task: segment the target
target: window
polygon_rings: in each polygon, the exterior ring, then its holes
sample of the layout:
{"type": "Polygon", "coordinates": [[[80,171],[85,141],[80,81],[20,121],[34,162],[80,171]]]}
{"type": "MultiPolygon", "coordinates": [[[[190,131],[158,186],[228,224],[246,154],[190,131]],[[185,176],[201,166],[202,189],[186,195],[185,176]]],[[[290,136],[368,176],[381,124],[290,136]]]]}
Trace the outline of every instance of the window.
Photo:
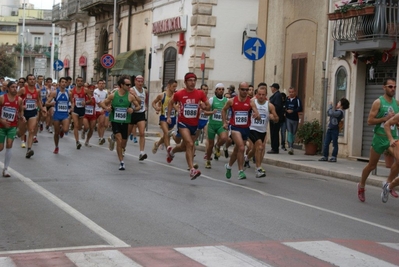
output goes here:
{"type": "Polygon", "coordinates": [[[17,32],[17,26],[15,25],[0,25],[0,31],[5,32],[17,32]]]}
{"type": "Polygon", "coordinates": [[[59,46],[59,36],[55,36],[54,39],[54,45],[59,46]]]}
{"type": "Polygon", "coordinates": [[[38,45],[42,45],[42,37],[40,36],[33,36],[33,44],[34,46],[38,45]]]}
{"type": "MultiPolygon", "coordinates": [[[[342,97],[346,97],[347,89],[347,72],[345,68],[341,66],[342,67],[339,67],[336,73],[335,82],[335,101],[333,104],[335,106],[342,97]]],[[[345,123],[340,123],[340,130],[339,135],[344,135],[345,127],[344,128],[345,123]]]]}

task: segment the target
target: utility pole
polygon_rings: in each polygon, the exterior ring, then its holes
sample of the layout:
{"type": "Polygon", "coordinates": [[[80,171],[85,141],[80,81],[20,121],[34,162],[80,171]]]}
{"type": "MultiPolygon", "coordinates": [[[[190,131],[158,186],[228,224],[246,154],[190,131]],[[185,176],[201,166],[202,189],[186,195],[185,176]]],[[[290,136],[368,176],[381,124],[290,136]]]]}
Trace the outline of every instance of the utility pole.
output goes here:
{"type": "Polygon", "coordinates": [[[24,65],[24,51],[25,47],[24,43],[25,39],[25,11],[26,7],[25,0],[24,0],[23,5],[23,13],[24,11],[23,17],[22,32],[21,34],[22,38],[21,53],[21,64],[20,77],[23,77],[24,75],[23,71],[24,65]]]}

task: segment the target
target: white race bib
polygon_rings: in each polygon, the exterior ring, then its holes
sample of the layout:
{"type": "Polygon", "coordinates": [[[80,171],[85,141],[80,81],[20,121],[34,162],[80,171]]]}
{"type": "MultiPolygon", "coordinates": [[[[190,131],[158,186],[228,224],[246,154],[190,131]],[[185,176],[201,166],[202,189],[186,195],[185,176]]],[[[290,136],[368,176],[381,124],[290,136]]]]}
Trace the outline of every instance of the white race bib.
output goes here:
{"type": "Polygon", "coordinates": [[[75,102],[77,108],[81,108],[85,106],[83,106],[84,98],[77,98],[76,97],[75,102]]]}
{"type": "Polygon", "coordinates": [[[222,121],[222,117],[221,110],[217,110],[216,113],[215,112],[212,116],[212,119],[215,121],[222,121]]]}
{"type": "Polygon", "coordinates": [[[261,126],[259,125],[265,125],[266,123],[266,114],[260,114],[260,118],[261,117],[258,121],[258,119],[254,119],[254,124],[261,126]]]}
{"type": "Polygon", "coordinates": [[[11,107],[3,107],[1,113],[1,118],[4,119],[5,119],[10,122],[13,122],[15,119],[16,114],[17,110],[15,108],[11,107]]]}
{"type": "Polygon", "coordinates": [[[86,105],[85,108],[85,114],[88,115],[93,115],[94,113],[94,106],[88,105],[86,105]]]}
{"type": "Polygon", "coordinates": [[[62,112],[68,112],[68,102],[66,101],[59,101],[57,104],[57,111],[62,112]]]}
{"type": "Polygon", "coordinates": [[[235,125],[247,125],[248,119],[248,112],[246,111],[236,111],[235,114],[235,125]]]}
{"type": "Polygon", "coordinates": [[[127,118],[127,108],[115,108],[114,113],[114,120],[117,121],[122,121],[124,122],[127,118]]]}
{"type": "Polygon", "coordinates": [[[26,99],[26,109],[27,111],[31,111],[36,109],[36,100],[32,99],[26,99]]]}
{"type": "Polygon", "coordinates": [[[183,113],[186,118],[195,118],[197,117],[198,109],[198,104],[185,104],[184,106],[183,113]]]}

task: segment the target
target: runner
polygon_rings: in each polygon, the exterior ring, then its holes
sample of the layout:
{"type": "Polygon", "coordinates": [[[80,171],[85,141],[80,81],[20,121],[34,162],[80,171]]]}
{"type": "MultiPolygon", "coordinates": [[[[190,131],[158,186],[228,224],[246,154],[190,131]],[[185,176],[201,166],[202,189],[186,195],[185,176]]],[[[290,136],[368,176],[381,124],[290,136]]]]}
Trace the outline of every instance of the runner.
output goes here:
{"type": "Polygon", "coordinates": [[[260,115],[260,120],[252,118],[251,121],[249,139],[252,144],[251,145],[252,148],[249,152],[247,157],[244,161],[249,161],[249,158],[255,156],[255,161],[256,167],[255,172],[256,178],[261,178],[266,176],[266,172],[261,166],[264,155],[265,150],[267,129],[269,118],[275,122],[279,122],[279,118],[275,111],[274,105],[266,100],[267,94],[267,87],[266,83],[260,83],[257,90],[256,97],[254,101],[260,115]]]}
{"type": "Polygon", "coordinates": [[[211,167],[211,156],[214,146],[215,148],[215,159],[220,158],[220,148],[224,145],[227,140],[228,136],[227,130],[223,127],[222,114],[222,110],[228,100],[228,99],[224,97],[224,86],[221,82],[215,85],[215,96],[209,98],[210,111],[205,111],[205,115],[210,116],[208,125],[207,136],[207,140],[206,159],[205,168],[210,169],[211,167]],[[215,138],[218,134],[218,140],[215,146],[215,138]]]}
{"type": "Polygon", "coordinates": [[[98,104],[103,101],[107,98],[107,91],[105,88],[105,81],[100,79],[97,83],[97,87],[94,91],[94,95],[96,100],[97,105],[96,105],[95,109],[97,121],[97,130],[99,139],[98,143],[102,146],[105,142],[104,134],[106,129],[108,125],[108,123],[106,123],[106,117],[108,117],[108,111],[106,111],[98,104]]]}
{"type": "Polygon", "coordinates": [[[224,128],[228,130],[227,113],[230,108],[231,110],[230,127],[231,137],[235,145],[233,152],[230,157],[229,163],[225,164],[226,172],[226,179],[231,179],[231,167],[237,159],[238,167],[238,179],[247,179],[243,169],[244,162],[245,142],[248,138],[250,132],[249,128],[250,124],[251,111],[252,109],[252,117],[259,120],[260,118],[255,102],[248,97],[249,84],[245,82],[239,83],[238,95],[227,101],[222,111],[222,120],[224,123],[224,128]]]}
{"type": "Polygon", "coordinates": [[[25,110],[24,111],[24,116],[26,119],[26,124],[23,120],[19,125],[20,134],[24,134],[28,128],[27,151],[26,158],[30,158],[34,155],[34,151],[31,149],[33,142],[33,138],[38,122],[38,110],[40,110],[43,114],[45,116],[47,112],[45,107],[42,106],[42,102],[40,94],[40,91],[36,89],[35,84],[36,86],[36,80],[34,75],[28,74],[26,78],[28,85],[24,87],[19,90],[18,95],[22,98],[25,110]]]}
{"type": "Polygon", "coordinates": [[[157,114],[161,113],[159,120],[160,120],[159,125],[163,132],[163,136],[158,140],[160,141],[155,142],[152,151],[154,155],[157,151],[159,146],[164,144],[166,147],[170,146],[170,136],[172,135],[174,126],[176,125],[176,121],[175,110],[177,110],[175,105],[170,115],[171,119],[171,124],[168,124],[166,120],[166,116],[168,108],[169,101],[173,96],[177,87],[177,81],[173,79],[169,80],[169,81],[165,91],[157,96],[152,103],[152,107],[156,110],[157,114]]]}
{"type": "Polygon", "coordinates": [[[6,178],[10,177],[8,170],[12,154],[12,149],[14,138],[17,133],[18,118],[25,122],[25,118],[23,115],[23,108],[22,99],[17,96],[17,85],[15,81],[10,81],[7,85],[7,93],[1,96],[0,97],[0,107],[1,111],[0,126],[0,151],[4,150],[4,143],[6,143],[6,149],[5,153],[4,166],[2,176],[6,178]]]}
{"type": "MultiPolygon", "coordinates": [[[[145,146],[145,137],[146,117],[146,113],[147,108],[146,103],[146,92],[143,87],[144,81],[143,76],[139,75],[134,79],[135,86],[131,90],[132,93],[140,98],[140,103],[139,110],[136,109],[131,115],[131,121],[128,128],[128,133],[132,132],[134,125],[136,125],[138,129],[140,139],[139,140],[139,145],[140,151],[139,160],[142,161],[146,159],[148,155],[144,152],[145,146]]],[[[132,108],[136,108],[132,106],[132,108]]]]}
{"type": "Polygon", "coordinates": [[[135,109],[138,110],[141,108],[138,96],[133,93],[129,93],[131,84],[130,77],[125,75],[119,77],[118,84],[118,89],[113,93],[109,95],[104,101],[99,103],[102,108],[110,110],[110,118],[112,125],[112,129],[113,133],[111,137],[108,138],[110,151],[114,150],[115,140],[117,145],[117,152],[118,158],[120,162],[119,170],[125,170],[125,164],[123,160],[123,155],[122,151],[126,146],[128,135],[128,127],[131,120],[131,113],[133,113],[132,102],[135,106],[135,109]]]}
{"type": "Polygon", "coordinates": [[[97,106],[95,97],[93,96],[94,87],[93,85],[89,85],[86,92],[85,99],[85,114],[83,120],[83,125],[84,127],[82,131],[82,135],[81,137],[84,141],[86,137],[85,146],[90,147],[89,142],[91,137],[92,137],[96,123],[96,116],[95,107],[97,106]],[[85,136],[87,131],[88,131],[87,136],[88,137],[85,136]]]}
{"type": "Polygon", "coordinates": [[[85,91],[83,85],[83,78],[79,77],[77,78],[76,79],[76,85],[69,93],[69,99],[71,100],[72,118],[72,119],[74,123],[74,130],[73,128],[76,144],[76,148],[79,150],[82,146],[79,140],[79,132],[82,128],[83,122],[83,118],[85,114],[85,91]]]}
{"type": "Polygon", "coordinates": [[[54,131],[54,135],[53,139],[54,139],[55,148],[53,152],[55,154],[59,154],[59,138],[64,136],[64,133],[68,132],[70,123],[69,115],[69,111],[68,104],[70,100],[69,95],[66,89],[66,85],[67,83],[66,78],[62,77],[59,80],[59,88],[51,92],[46,102],[46,106],[54,107],[53,121],[54,131]]]}
{"type": "Polygon", "coordinates": [[[180,103],[180,107],[178,121],[178,131],[184,141],[174,147],[170,146],[167,149],[167,162],[170,163],[173,159],[175,153],[186,151],[186,158],[190,172],[190,177],[192,181],[202,174],[199,170],[194,168],[193,160],[194,154],[194,147],[195,137],[199,121],[199,110],[200,106],[204,110],[208,111],[210,107],[209,102],[204,92],[195,88],[197,78],[194,73],[189,72],[185,75],[184,80],[186,87],[176,92],[170,100],[168,106],[167,121],[168,125],[172,122],[171,117],[171,112],[176,102],[180,103]]]}
{"type": "Polygon", "coordinates": [[[46,108],[48,113],[45,120],[46,124],[46,129],[47,129],[49,133],[53,133],[52,127],[53,121],[52,123],[52,118],[54,111],[54,107],[50,106],[46,106],[46,103],[48,95],[54,90],[55,90],[52,85],[52,78],[46,78],[45,84],[46,88],[46,98],[41,100],[45,101],[43,103],[43,105],[47,107],[46,108]]]}
{"type": "MultiPolygon", "coordinates": [[[[37,78],[36,89],[39,90],[42,101],[43,108],[44,106],[45,108],[45,104],[47,96],[47,91],[46,86],[44,82],[44,76],[42,75],[38,75],[37,78]]],[[[45,116],[41,113],[38,114],[38,119],[39,125],[36,126],[35,130],[35,134],[33,138],[33,143],[38,143],[37,137],[37,133],[39,129],[41,133],[43,130],[43,123],[46,119],[47,117],[47,112],[45,116]]]]}

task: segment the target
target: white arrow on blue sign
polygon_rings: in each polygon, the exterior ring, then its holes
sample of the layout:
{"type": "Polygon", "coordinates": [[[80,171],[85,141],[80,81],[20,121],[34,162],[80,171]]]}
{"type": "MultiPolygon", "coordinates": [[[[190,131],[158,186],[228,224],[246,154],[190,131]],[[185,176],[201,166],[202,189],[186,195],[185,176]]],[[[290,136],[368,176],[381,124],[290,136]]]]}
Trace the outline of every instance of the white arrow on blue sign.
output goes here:
{"type": "Polygon", "coordinates": [[[259,38],[249,38],[244,44],[244,54],[248,59],[253,61],[261,59],[265,54],[266,52],[266,46],[263,40],[259,38]]]}
{"type": "Polygon", "coordinates": [[[57,60],[53,63],[53,67],[55,71],[61,71],[64,67],[64,65],[62,61],[61,60],[57,60]]]}

